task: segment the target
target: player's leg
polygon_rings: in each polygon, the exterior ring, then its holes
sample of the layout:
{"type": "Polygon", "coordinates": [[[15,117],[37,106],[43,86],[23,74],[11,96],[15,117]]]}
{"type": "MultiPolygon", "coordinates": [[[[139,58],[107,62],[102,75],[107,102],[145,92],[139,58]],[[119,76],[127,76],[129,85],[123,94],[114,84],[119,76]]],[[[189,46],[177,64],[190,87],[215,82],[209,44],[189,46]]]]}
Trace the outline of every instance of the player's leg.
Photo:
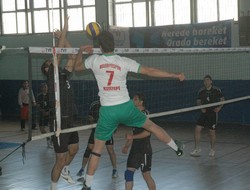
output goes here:
{"type": "Polygon", "coordinates": [[[79,176],[79,177],[83,175],[84,171],[85,168],[89,160],[90,155],[94,146],[94,144],[88,144],[83,155],[82,162],[82,166],[80,170],[78,171],[77,176],[79,176]]]}
{"type": "Polygon", "coordinates": [[[202,112],[197,121],[196,127],[195,125],[194,135],[194,139],[195,143],[193,151],[191,152],[190,153],[191,156],[200,156],[201,148],[200,149],[200,144],[201,132],[205,125],[206,127],[207,123],[207,114],[203,113],[202,112]]]}
{"type": "Polygon", "coordinates": [[[203,128],[203,126],[197,125],[196,126],[194,132],[194,137],[195,143],[194,150],[189,154],[192,156],[200,156],[201,148],[200,149],[200,144],[201,132],[203,128]]]}
{"type": "Polygon", "coordinates": [[[178,143],[178,146],[175,142],[167,132],[162,128],[149,119],[149,118],[137,108],[135,107],[134,102],[130,101],[120,106],[123,109],[120,109],[118,114],[119,114],[120,119],[124,125],[129,126],[138,127],[142,127],[144,128],[155,135],[159,140],[163,142],[169,146],[175,151],[178,156],[182,156],[183,152],[182,147],[183,147],[182,143],[178,143]]]}
{"type": "Polygon", "coordinates": [[[87,189],[86,190],[90,189],[95,172],[98,166],[101,155],[103,151],[105,145],[105,141],[101,140],[95,139],[95,142],[94,147],[91,154],[88,165],[86,178],[82,189],[83,190],[87,189]]]}
{"type": "Polygon", "coordinates": [[[67,135],[69,135],[68,150],[68,152],[66,154],[66,161],[65,166],[61,174],[61,175],[67,182],[72,184],[75,183],[75,182],[71,176],[70,174],[69,167],[70,163],[71,163],[75,156],[78,151],[79,147],[78,143],[79,141],[78,133],[77,132],[73,132],[67,135]]]}
{"type": "Polygon", "coordinates": [[[91,153],[94,146],[94,138],[95,128],[93,128],[90,135],[88,140],[88,144],[83,155],[82,161],[82,165],[80,170],[78,171],[77,176],[82,176],[84,172],[84,170],[87,164],[91,153]]]}
{"type": "Polygon", "coordinates": [[[128,167],[124,174],[125,180],[125,190],[132,190],[134,185],[134,173],[136,170],[137,169],[128,167]]]}
{"type": "Polygon", "coordinates": [[[215,156],[215,149],[216,135],[216,130],[212,129],[209,130],[210,136],[210,144],[211,148],[210,151],[209,156],[213,156],[211,157],[215,156]]]}
{"type": "Polygon", "coordinates": [[[143,165],[141,167],[141,171],[144,179],[147,184],[149,190],[156,190],[156,185],[154,180],[151,175],[152,158],[152,154],[144,154],[143,165]]]}
{"type": "Polygon", "coordinates": [[[118,177],[117,166],[116,159],[116,155],[115,153],[113,144],[114,144],[113,138],[112,136],[111,140],[108,141],[107,140],[105,144],[110,158],[112,166],[113,166],[112,177],[112,178],[116,178],[118,177]]]}
{"type": "Polygon", "coordinates": [[[78,151],[79,148],[78,143],[74,143],[76,144],[70,144],[68,149],[69,149],[66,160],[66,165],[69,165],[75,156],[78,151]]]}
{"type": "Polygon", "coordinates": [[[73,184],[76,182],[73,179],[70,174],[69,166],[72,161],[78,150],[78,144],[71,144],[68,149],[69,149],[67,153],[65,153],[65,165],[62,170],[61,175],[68,183],[73,184]]]}
{"type": "Polygon", "coordinates": [[[29,111],[28,107],[29,109],[28,105],[23,105],[23,106],[20,111],[20,117],[21,131],[24,131],[25,127],[26,120],[28,120],[29,111]]]}
{"type": "Polygon", "coordinates": [[[178,156],[182,156],[183,155],[183,151],[182,149],[183,145],[181,143],[177,145],[175,142],[167,132],[162,128],[153,122],[148,118],[146,118],[146,122],[144,123],[143,128],[144,128],[154,134],[159,140],[163,142],[169,146],[175,151],[178,156]]]}
{"type": "Polygon", "coordinates": [[[209,129],[210,143],[210,149],[209,156],[213,156],[211,157],[215,156],[215,151],[216,135],[216,129],[218,117],[218,113],[214,112],[215,113],[211,113],[208,117],[208,125],[209,129]]]}
{"type": "Polygon", "coordinates": [[[65,152],[63,153],[56,153],[56,160],[54,165],[52,169],[51,176],[51,186],[50,190],[57,190],[57,183],[60,177],[60,175],[66,163],[66,154],[65,152]]]}
{"type": "Polygon", "coordinates": [[[56,155],[56,160],[54,165],[52,169],[51,176],[51,190],[57,190],[57,183],[60,177],[62,171],[66,164],[68,151],[68,134],[60,134],[60,146],[59,146],[57,137],[54,135],[51,137],[52,139],[53,144],[56,155]]]}
{"type": "Polygon", "coordinates": [[[151,172],[149,171],[145,171],[147,172],[142,172],[143,177],[145,181],[147,184],[149,190],[156,190],[156,185],[154,180],[151,175],[151,172]]]}

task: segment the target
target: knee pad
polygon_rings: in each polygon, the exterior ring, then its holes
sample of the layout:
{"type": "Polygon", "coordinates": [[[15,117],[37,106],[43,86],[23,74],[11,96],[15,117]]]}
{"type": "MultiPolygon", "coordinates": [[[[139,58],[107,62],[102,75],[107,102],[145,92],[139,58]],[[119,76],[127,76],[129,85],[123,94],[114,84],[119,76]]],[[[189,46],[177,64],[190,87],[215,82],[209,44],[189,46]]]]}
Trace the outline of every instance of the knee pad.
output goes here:
{"type": "Polygon", "coordinates": [[[130,170],[126,170],[124,174],[125,180],[127,182],[133,181],[134,172],[130,170]]]}
{"type": "Polygon", "coordinates": [[[84,157],[89,158],[89,157],[91,153],[91,149],[88,147],[87,147],[84,154],[84,157]]]}
{"type": "Polygon", "coordinates": [[[95,152],[91,152],[92,155],[99,157],[101,157],[101,154],[95,152]]]}

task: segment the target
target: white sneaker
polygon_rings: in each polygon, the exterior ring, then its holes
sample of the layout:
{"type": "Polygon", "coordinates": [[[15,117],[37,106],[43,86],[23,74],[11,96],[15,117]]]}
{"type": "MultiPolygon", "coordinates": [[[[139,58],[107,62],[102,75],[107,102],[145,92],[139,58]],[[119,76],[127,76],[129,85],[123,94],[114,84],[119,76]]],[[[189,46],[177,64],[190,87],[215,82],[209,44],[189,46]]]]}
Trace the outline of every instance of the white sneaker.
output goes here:
{"type": "Polygon", "coordinates": [[[194,157],[199,157],[200,155],[201,149],[200,148],[196,148],[189,154],[194,157]]]}
{"type": "Polygon", "coordinates": [[[215,155],[215,150],[211,149],[210,150],[209,155],[210,157],[214,157],[215,155]]]}
{"type": "Polygon", "coordinates": [[[71,184],[75,184],[76,183],[70,175],[70,174],[69,170],[68,173],[61,172],[61,177],[67,182],[71,184]]]}

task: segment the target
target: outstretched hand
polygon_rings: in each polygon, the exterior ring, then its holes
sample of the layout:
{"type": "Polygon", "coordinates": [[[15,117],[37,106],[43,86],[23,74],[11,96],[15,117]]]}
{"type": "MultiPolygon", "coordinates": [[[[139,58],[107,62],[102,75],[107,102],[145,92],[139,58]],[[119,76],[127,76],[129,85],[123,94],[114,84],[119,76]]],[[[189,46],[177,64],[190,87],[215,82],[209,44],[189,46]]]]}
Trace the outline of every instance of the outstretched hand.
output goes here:
{"type": "Polygon", "coordinates": [[[58,39],[59,39],[62,33],[60,30],[56,29],[54,31],[54,36],[58,39]]]}
{"type": "Polygon", "coordinates": [[[184,73],[180,73],[178,74],[178,78],[180,81],[184,81],[185,80],[185,76],[184,73]]]}

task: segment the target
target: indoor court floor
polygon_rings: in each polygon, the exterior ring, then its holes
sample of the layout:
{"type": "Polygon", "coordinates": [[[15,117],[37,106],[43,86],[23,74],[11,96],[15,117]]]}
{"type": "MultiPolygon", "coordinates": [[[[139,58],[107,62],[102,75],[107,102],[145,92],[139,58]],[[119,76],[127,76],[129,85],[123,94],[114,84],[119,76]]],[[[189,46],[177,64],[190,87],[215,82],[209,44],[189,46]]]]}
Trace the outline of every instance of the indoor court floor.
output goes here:
{"type": "MultiPolygon", "coordinates": [[[[250,126],[232,125],[223,126],[219,124],[217,131],[217,143],[216,156],[212,158],[208,156],[209,150],[209,145],[208,130],[202,131],[201,146],[202,150],[201,157],[192,157],[188,154],[192,151],[194,145],[193,138],[194,124],[165,124],[167,132],[173,137],[182,140],[185,144],[185,155],[180,158],[167,146],[162,143],[153,136],[151,138],[153,153],[152,174],[157,186],[157,190],[250,190],[250,126]]],[[[0,121],[0,155],[2,171],[0,178],[0,190],[49,190],[50,184],[50,174],[55,158],[53,149],[48,149],[45,139],[29,142],[25,146],[25,159],[22,158],[22,148],[20,148],[4,160],[1,160],[18,147],[18,145],[26,140],[28,136],[27,132],[21,132],[18,121],[8,122],[0,121]]],[[[106,149],[104,152],[93,182],[92,190],[124,190],[124,173],[126,166],[127,155],[122,154],[121,150],[125,142],[125,133],[132,131],[128,128],[120,127],[114,137],[119,177],[115,179],[111,178],[112,167],[106,149]]],[[[80,139],[80,149],[70,166],[71,174],[74,179],[77,180],[76,174],[81,166],[82,156],[86,146],[90,130],[79,131],[80,139]]],[[[142,177],[140,171],[136,171],[134,178],[134,190],[146,190],[147,186],[142,177]]],[[[82,186],[81,182],[71,185],[61,179],[58,181],[58,190],[81,190],[82,186]]],[[[39,130],[33,130],[33,135],[40,135],[39,130]]]]}

